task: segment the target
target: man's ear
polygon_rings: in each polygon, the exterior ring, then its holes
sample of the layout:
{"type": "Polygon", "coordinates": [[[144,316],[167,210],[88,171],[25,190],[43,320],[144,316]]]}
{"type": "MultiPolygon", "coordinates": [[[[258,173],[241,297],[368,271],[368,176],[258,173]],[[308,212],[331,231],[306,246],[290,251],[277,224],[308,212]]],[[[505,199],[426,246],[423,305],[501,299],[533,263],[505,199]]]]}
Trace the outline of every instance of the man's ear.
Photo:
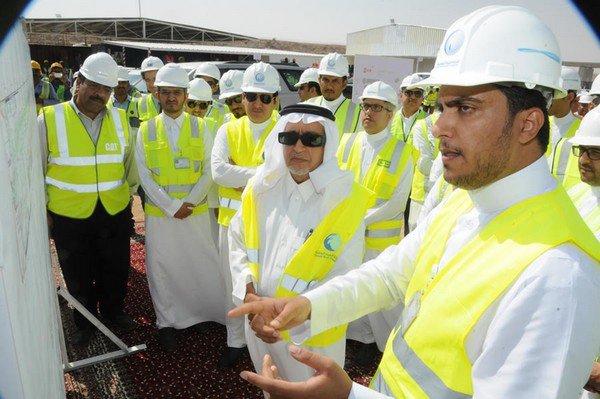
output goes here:
{"type": "Polygon", "coordinates": [[[518,129],[517,133],[519,142],[522,144],[527,144],[533,140],[537,140],[536,139],[545,122],[544,112],[539,108],[533,107],[519,112],[515,119],[515,123],[518,123],[518,129]]]}

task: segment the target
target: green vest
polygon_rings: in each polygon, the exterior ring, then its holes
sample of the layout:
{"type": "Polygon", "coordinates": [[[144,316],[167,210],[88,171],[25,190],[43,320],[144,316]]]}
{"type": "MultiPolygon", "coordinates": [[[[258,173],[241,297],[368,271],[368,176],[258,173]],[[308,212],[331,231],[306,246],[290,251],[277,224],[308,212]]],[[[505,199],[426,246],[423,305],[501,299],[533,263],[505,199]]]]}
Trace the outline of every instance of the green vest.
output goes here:
{"type": "MultiPolygon", "coordinates": [[[[360,107],[359,107],[349,99],[346,98],[337,108],[334,113],[336,126],[337,126],[341,137],[342,134],[356,132],[360,121],[360,107]]],[[[315,104],[323,106],[324,98],[323,96],[318,96],[305,101],[308,103],[315,104]]]]}
{"type": "MultiPolygon", "coordinates": [[[[156,117],[141,123],[140,132],[142,137],[147,167],[151,171],[154,181],[172,198],[184,199],[191,191],[202,175],[202,163],[204,159],[204,124],[200,122],[198,118],[185,112],[177,145],[179,150],[174,152],[169,142],[162,118],[156,117]]],[[[145,205],[145,213],[152,216],[163,217],[167,215],[154,203],[151,198],[147,195],[145,205]]],[[[192,215],[200,214],[208,210],[206,199],[192,210],[192,215]]]]}
{"type": "MultiPolygon", "coordinates": [[[[320,283],[332,269],[346,243],[355,233],[364,217],[367,208],[371,199],[372,193],[360,185],[354,183],[350,195],[341,201],[321,222],[286,266],[280,278],[275,297],[293,297],[309,290],[320,283]]],[[[261,205],[257,203],[251,184],[244,193],[242,208],[242,220],[244,224],[244,236],[248,261],[247,266],[258,283],[259,280],[259,256],[260,250],[258,213],[261,205]]],[[[327,346],[336,342],[345,336],[347,324],[328,330],[311,338],[302,345],[308,346],[327,346]]],[[[291,342],[287,331],[281,331],[282,337],[289,342],[291,342]]]]}
{"type": "MultiPolygon", "coordinates": [[[[362,156],[362,144],[366,136],[365,132],[345,133],[340,143],[337,156],[340,169],[351,170],[354,174],[355,182],[362,185],[375,193],[376,197],[375,207],[379,207],[389,200],[398,184],[412,153],[412,146],[404,143],[392,136],[388,139],[382,150],[378,153],[361,182],[362,156]]],[[[403,213],[400,213],[396,219],[379,222],[366,227],[365,240],[367,249],[382,251],[388,247],[397,244],[401,239],[403,213]]]]}
{"type": "MultiPolygon", "coordinates": [[[[592,188],[588,183],[580,182],[570,189],[568,193],[575,205],[578,210],[582,207],[584,202],[591,195],[592,188]]],[[[600,233],[600,207],[595,207],[592,211],[587,214],[581,214],[583,219],[589,227],[594,234],[597,235],[600,233]]]]}
{"type": "Polygon", "coordinates": [[[527,199],[514,205],[496,217],[449,261],[440,272],[432,276],[433,267],[439,264],[451,233],[459,217],[470,211],[474,205],[465,190],[456,190],[434,218],[425,235],[415,262],[415,271],[409,283],[405,297],[405,309],[397,327],[392,331],[372,385],[374,389],[398,398],[469,398],[473,395],[472,376],[472,365],[467,355],[465,344],[467,337],[486,310],[498,300],[530,264],[547,250],[567,242],[573,243],[596,259],[600,260],[600,244],[585,225],[563,188],[559,187],[553,191],[527,199]]]}
{"type": "Polygon", "coordinates": [[[571,126],[564,137],[559,140],[552,154],[552,161],[551,172],[563,185],[566,191],[568,190],[577,184],[581,182],[578,164],[578,159],[572,152],[572,144],[569,140],[575,133],[578,130],[581,120],[577,119],[571,126]]]}
{"type": "Polygon", "coordinates": [[[130,202],[129,187],[126,181],[124,162],[125,154],[129,145],[129,131],[124,111],[108,106],[108,112],[104,115],[98,141],[94,144],[76,112],[67,101],[56,105],[43,108],[49,152],[46,175],[46,187],[48,198],[47,208],[54,213],[76,219],[85,219],[92,214],[99,199],[107,212],[112,215],[122,211],[130,202]]]}
{"type": "Polygon", "coordinates": [[[138,101],[138,110],[137,114],[140,121],[146,121],[157,116],[160,112],[157,110],[153,100],[153,95],[148,93],[141,96],[138,101]]]}

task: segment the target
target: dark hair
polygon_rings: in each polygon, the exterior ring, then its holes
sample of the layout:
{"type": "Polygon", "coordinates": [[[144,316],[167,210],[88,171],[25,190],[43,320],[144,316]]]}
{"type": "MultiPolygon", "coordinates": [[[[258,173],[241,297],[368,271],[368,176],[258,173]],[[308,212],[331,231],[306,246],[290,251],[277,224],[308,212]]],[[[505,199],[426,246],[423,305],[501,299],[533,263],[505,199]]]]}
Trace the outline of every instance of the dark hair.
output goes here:
{"type": "Polygon", "coordinates": [[[320,85],[316,82],[313,82],[311,81],[307,83],[308,88],[309,92],[311,88],[314,88],[319,96],[323,93],[321,93],[320,85]]]}
{"type": "Polygon", "coordinates": [[[513,120],[517,113],[532,108],[537,108],[541,109],[544,115],[544,123],[538,133],[537,138],[542,152],[545,152],[549,144],[550,130],[548,115],[548,111],[546,105],[546,100],[541,92],[537,90],[527,89],[523,87],[513,86],[508,87],[500,85],[495,85],[507,98],[511,126],[513,120]]]}

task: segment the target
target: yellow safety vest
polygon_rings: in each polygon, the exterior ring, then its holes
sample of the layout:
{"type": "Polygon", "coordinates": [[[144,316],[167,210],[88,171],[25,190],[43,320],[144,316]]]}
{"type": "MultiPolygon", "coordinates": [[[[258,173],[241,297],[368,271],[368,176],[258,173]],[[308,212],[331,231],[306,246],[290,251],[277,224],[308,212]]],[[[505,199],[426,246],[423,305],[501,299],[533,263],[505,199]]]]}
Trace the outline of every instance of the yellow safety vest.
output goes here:
{"type": "Polygon", "coordinates": [[[41,111],[44,106],[43,101],[44,100],[48,99],[50,95],[50,82],[42,78],[40,82],[41,82],[41,88],[40,93],[38,97],[42,102],[42,103],[36,103],[36,110],[39,115],[41,111]]]}
{"type": "MultiPolygon", "coordinates": [[[[326,278],[333,267],[345,245],[354,234],[363,219],[372,197],[372,192],[354,182],[351,194],[340,202],[321,222],[286,266],[282,274],[275,294],[276,298],[297,296],[313,288],[326,278]]],[[[258,214],[260,207],[257,203],[251,184],[246,188],[242,201],[242,220],[244,224],[244,235],[248,261],[247,265],[255,279],[259,282],[259,254],[261,250],[259,236],[259,221],[258,214]]],[[[336,342],[345,336],[347,324],[328,330],[311,338],[302,345],[308,346],[327,346],[336,342]]],[[[291,343],[288,331],[282,331],[282,338],[291,343]]]]}
{"type": "Polygon", "coordinates": [[[426,233],[415,262],[415,270],[406,292],[405,309],[397,327],[391,333],[380,365],[372,384],[373,388],[397,398],[423,399],[428,398],[469,398],[473,395],[472,366],[465,348],[465,340],[482,315],[513,283],[532,262],[547,250],[567,242],[572,242],[597,260],[600,260],[600,244],[585,225],[564,189],[560,186],[551,192],[530,198],[512,206],[493,219],[485,228],[457,253],[439,273],[431,279],[433,267],[439,263],[450,235],[459,217],[470,211],[474,205],[465,190],[456,190],[441,209],[426,233]]]}
{"type": "MultiPolygon", "coordinates": [[[[583,182],[578,183],[567,192],[573,201],[577,209],[580,209],[584,202],[591,194],[592,189],[590,185],[583,182]]],[[[585,215],[581,215],[585,222],[589,227],[594,234],[598,234],[600,231],[600,207],[595,207],[591,212],[585,215]]]]}
{"type": "MultiPolygon", "coordinates": [[[[274,112],[271,116],[271,121],[259,139],[255,144],[249,122],[249,118],[245,116],[227,123],[226,128],[228,144],[231,159],[237,166],[248,167],[257,167],[264,162],[264,143],[277,121],[277,113],[274,112]]],[[[224,226],[229,226],[229,222],[241,205],[241,193],[234,188],[218,186],[219,208],[218,223],[224,226]]]]}
{"type": "MultiPolygon", "coordinates": [[[[144,148],[146,163],[152,174],[153,179],[170,197],[182,199],[189,194],[202,175],[202,163],[204,159],[204,126],[197,117],[184,112],[184,119],[182,123],[180,135],[177,144],[179,150],[174,152],[169,142],[162,118],[156,117],[142,123],[140,127],[144,148]]],[[[144,209],[146,214],[158,217],[163,217],[167,216],[147,195],[144,209]]],[[[208,206],[205,198],[202,203],[193,208],[192,215],[201,214],[207,210],[208,206]]]]}
{"type": "Polygon", "coordinates": [[[217,130],[220,125],[218,125],[216,120],[213,118],[208,116],[204,116],[206,117],[202,118],[206,124],[213,138],[215,138],[217,130]]]}
{"type": "Polygon", "coordinates": [[[102,121],[101,129],[96,146],[92,141],[83,124],[68,101],[57,105],[42,108],[46,126],[49,152],[45,182],[48,198],[47,209],[57,214],[78,219],[85,219],[92,214],[99,198],[107,213],[113,215],[123,210],[130,202],[129,187],[126,182],[124,158],[129,145],[129,131],[124,111],[110,106],[102,121]]]}
{"type": "Polygon", "coordinates": [[[149,93],[142,95],[137,102],[138,106],[138,116],[139,120],[143,122],[155,117],[159,114],[159,111],[157,110],[153,100],[153,95],[149,93]]]}
{"type": "MultiPolygon", "coordinates": [[[[347,133],[343,135],[337,154],[340,169],[351,170],[354,174],[354,181],[373,191],[376,196],[376,202],[374,206],[380,206],[389,200],[398,184],[412,153],[412,146],[404,143],[391,135],[382,149],[376,156],[361,182],[362,146],[367,133],[361,132],[358,133],[347,133]]],[[[397,218],[372,224],[366,227],[365,237],[367,249],[382,251],[388,247],[397,244],[401,238],[403,212],[397,218]]]]}
{"type": "MultiPolygon", "coordinates": [[[[547,158],[552,156],[556,157],[556,153],[559,152],[558,149],[552,147],[553,143],[552,136],[553,128],[555,117],[553,116],[549,116],[549,141],[547,149],[545,154],[547,158]]],[[[576,118],[575,119],[567,131],[564,137],[560,139],[556,146],[558,147],[560,140],[562,140],[565,138],[570,138],[574,136],[580,125],[582,119],[576,118]]]]}
{"type": "Polygon", "coordinates": [[[205,116],[213,119],[216,124],[216,128],[220,127],[223,123],[224,117],[229,111],[228,107],[226,105],[219,102],[217,100],[213,100],[209,110],[208,111],[205,116]]]}
{"type": "MultiPolygon", "coordinates": [[[[126,113],[128,121],[130,127],[137,128],[139,127],[138,108],[138,104],[135,98],[131,97],[129,103],[127,107],[126,113]]],[[[115,97],[110,101],[112,101],[113,106],[117,107],[116,106],[115,102],[119,101],[115,97]]]]}
{"type": "MultiPolygon", "coordinates": [[[[417,162],[421,155],[417,148],[413,144],[413,157],[417,157],[412,160],[415,162],[414,174],[410,196],[411,200],[423,203],[427,194],[425,186],[426,180],[425,176],[418,168],[417,162]]],[[[423,135],[427,143],[429,143],[427,118],[419,119],[417,116],[417,122],[420,124],[423,135]]],[[[436,137],[433,147],[433,159],[435,159],[439,152],[439,141],[436,137]]],[[[428,117],[430,118],[432,127],[436,123],[438,116],[436,113],[428,117]]],[[[413,141],[411,133],[411,142],[413,141]]]]}
{"type": "Polygon", "coordinates": [[[572,187],[581,182],[578,163],[578,159],[572,152],[572,144],[569,140],[575,133],[578,129],[581,121],[578,118],[571,126],[564,137],[559,140],[552,154],[552,165],[551,170],[553,175],[562,183],[564,188],[568,191],[572,187]]]}
{"type": "MultiPolygon", "coordinates": [[[[360,116],[360,107],[346,97],[334,112],[335,122],[338,128],[341,137],[342,134],[356,132],[359,124],[360,116]]],[[[306,101],[306,103],[316,104],[323,106],[324,98],[323,96],[316,96],[306,101]]]]}

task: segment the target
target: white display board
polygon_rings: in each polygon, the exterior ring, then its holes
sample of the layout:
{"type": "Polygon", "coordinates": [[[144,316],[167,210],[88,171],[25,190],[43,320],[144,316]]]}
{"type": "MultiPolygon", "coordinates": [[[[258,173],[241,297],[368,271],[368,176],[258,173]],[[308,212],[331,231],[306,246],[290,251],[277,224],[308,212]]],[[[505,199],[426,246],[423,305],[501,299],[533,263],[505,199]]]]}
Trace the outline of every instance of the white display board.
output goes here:
{"type": "Polygon", "coordinates": [[[364,55],[356,55],[354,58],[353,92],[352,101],[358,104],[360,102],[358,99],[367,85],[376,81],[382,81],[392,86],[398,93],[402,79],[412,73],[414,61],[411,59],[396,57],[370,56],[364,55]]]}
{"type": "Polygon", "coordinates": [[[29,47],[20,21],[13,28],[0,46],[0,320],[0,398],[20,399],[65,398],[65,393],[60,352],[56,289],[51,267],[46,219],[44,186],[31,71],[29,47]]]}

